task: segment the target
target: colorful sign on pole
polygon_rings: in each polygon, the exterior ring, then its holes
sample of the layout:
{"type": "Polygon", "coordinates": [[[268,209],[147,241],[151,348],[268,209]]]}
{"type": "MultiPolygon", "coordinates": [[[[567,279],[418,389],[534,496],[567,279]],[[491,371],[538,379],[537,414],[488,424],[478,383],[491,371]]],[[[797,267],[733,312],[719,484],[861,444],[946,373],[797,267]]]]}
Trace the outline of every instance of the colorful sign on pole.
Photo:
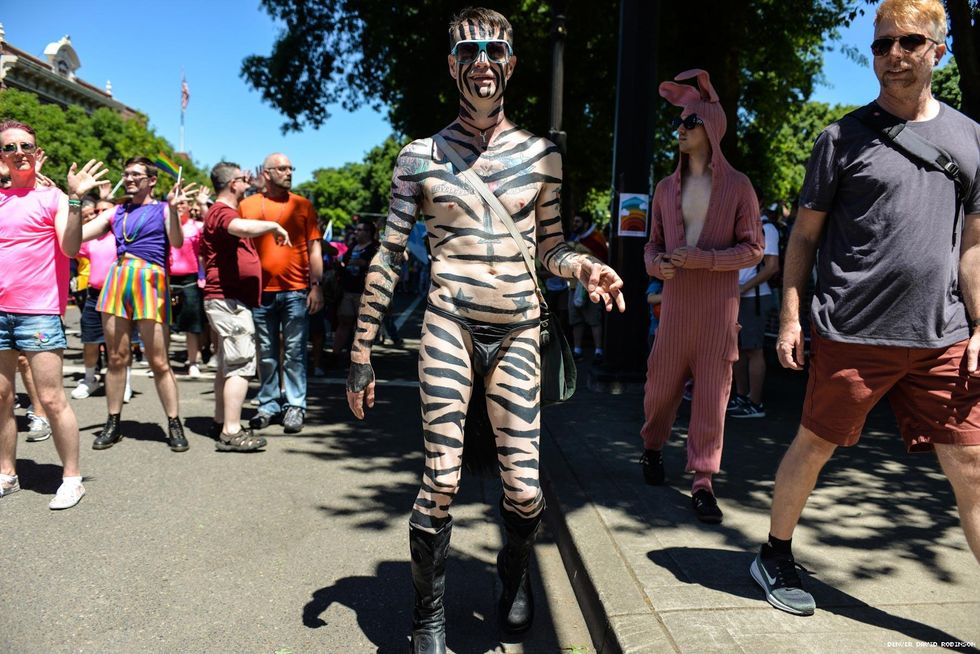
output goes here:
{"type": "Polygon", "coordinates": [[[621,193],[619,197],[619,210],[617,218],[617,234],[622,237],[638,237],[647,238],[648,232],[649,196],[645,194],[627,193],[621,193]]]}

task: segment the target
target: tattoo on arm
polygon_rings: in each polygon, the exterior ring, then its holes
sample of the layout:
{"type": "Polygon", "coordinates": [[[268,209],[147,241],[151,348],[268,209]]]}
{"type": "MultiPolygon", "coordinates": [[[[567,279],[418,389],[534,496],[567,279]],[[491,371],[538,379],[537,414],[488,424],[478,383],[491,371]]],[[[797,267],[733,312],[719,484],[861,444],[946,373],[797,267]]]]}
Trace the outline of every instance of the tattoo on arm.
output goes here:
{"type": "Polygon", "coordinates": [[[424,160],[414,154],[418,147],[416,141],[403,149],[396,164],[393,174],[389,212],[381,246],[371,262],[365,280],[365,290],[362,295],[358,314],[352,353],[370,351],[381,324],[384,315],[390,305],[397,282],[409,236],[413,228],[421,201],[421,183],[411,178],[424,164],[424,160]]]}

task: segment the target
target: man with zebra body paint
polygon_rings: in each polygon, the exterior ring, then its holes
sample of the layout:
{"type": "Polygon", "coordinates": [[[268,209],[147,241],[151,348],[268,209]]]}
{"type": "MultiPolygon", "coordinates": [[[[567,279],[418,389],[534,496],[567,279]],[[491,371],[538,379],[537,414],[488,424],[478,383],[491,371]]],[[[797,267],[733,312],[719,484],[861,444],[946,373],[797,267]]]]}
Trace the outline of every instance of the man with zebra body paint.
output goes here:
{"type": "MultiPolygon", "coordinates": [[[[371,348],[392,295],[410,231],[419,214],[426,216],[427,236],[432,255],[431,282],[420,347],[419,374],[426,467],[410,521],[410,547],[416,596],[412,637],[414,652],[445,652],[444,573],[452,525],[449,508],[460,481],[464,426],[469,400],[485,401],[493,432],[504,493],[500,505],[508,541],[497,562],[504,588],[499,607],[499,623],[504,632],[519,633],[529,628],[534,612],[526,568],[544,504],[538,479],[540,408],[539,308],[535,280],[528,272],[517,243],[479,194],[464,181],[431,137],[411,142],[400,152],[393,175],[391,203],[383,242],[370,267],[358,316],[348,384],[348,402],[358,419],[374,404],[374,373],[370,363],[371,348]]],[[[512,29],[506,18],[491,9],[466,9],[450,23],[449,71],[460,94],[459,116],[439,133],[489,187],[511,215],[529,250],[554,274],[586,283],[592,301],[625,310],[619,275],[595,258],[572,251],[564,242],[560,214],[561,156],[555,144],[515,127],[503,114],[503,94],[515,66],[512,29]]]]}

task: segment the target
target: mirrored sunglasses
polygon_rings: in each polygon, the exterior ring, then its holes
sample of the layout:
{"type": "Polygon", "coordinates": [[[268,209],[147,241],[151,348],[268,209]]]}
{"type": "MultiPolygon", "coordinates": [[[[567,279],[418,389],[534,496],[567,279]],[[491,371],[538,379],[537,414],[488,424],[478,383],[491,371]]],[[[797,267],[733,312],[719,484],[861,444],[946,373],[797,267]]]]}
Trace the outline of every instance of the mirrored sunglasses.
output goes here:
{"type": "Polygon", "coordinates": [[[485,53],[489,62],[501,64],[507,62],[512,53],[512,48],[506,40],[463,40],[456,43],[451,53],[460,64],[469,64],[475,62],[479,57],[481,52],[485,53]]]}

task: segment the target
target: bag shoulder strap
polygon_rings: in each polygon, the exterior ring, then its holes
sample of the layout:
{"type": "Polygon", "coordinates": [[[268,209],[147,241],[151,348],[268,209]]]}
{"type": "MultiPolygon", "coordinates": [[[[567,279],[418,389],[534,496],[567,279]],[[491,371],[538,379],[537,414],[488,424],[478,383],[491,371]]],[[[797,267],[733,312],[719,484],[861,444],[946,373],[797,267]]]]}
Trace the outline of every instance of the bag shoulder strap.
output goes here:
{"type": "Polygon", "coordinates": [[[467,166],[460,156],[448,143],[442,135],[437,134],[432,137],[436,144],[458,171],[457,176],[463,178],[473,189],[477,191],[485,202],[501,221],[519,247],[526,266],[533,282],[542,310],[547,311],[548,307],[538,286],[536,270],[533,257],[531,256],[523,237],[517,229],[512,218],[500,201],[471,167],[467,166]]]}
{"type": "Polygon", "coordinates": [[[966,176],[949,153],[913,131],[906,128],[906,121],[897,120],[878,106],[875,101],[847,114],[894,144],[901,152],[914,161],[919,162],[942,172],[953,181],[960,196],[965,198],[969,183],[966,176]]]}

